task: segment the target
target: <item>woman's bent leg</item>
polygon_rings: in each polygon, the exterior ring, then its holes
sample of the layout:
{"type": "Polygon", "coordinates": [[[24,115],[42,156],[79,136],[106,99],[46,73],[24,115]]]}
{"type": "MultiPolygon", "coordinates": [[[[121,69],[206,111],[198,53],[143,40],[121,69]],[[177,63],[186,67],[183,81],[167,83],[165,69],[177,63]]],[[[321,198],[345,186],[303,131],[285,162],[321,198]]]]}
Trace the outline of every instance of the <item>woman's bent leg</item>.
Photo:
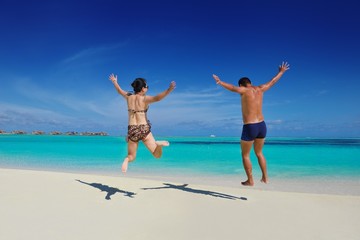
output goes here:
{"type": "Polygon", "coordinates": [[[162,147],[165,146],[169,146],[169,142],[167,141],[155,141],[155,140],[151,132],[150,132],[146,138],[143,141],[145,145],[149,150],[155,158],[160,158],[162,155],[162,147]]]}

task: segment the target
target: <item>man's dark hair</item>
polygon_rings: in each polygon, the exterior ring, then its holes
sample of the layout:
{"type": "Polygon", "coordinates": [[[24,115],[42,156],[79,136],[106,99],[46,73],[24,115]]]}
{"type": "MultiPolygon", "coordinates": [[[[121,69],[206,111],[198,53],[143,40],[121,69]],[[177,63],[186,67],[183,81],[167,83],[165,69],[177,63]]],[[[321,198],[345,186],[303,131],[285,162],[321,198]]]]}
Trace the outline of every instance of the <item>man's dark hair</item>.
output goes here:
{"type": "Polygon", "coordinates": [[[245,87],[249,84],[251,84],[251,83],[250,79],[246,77],[242,77],[238,82],[238,85],[241,86],[245,87]]]}

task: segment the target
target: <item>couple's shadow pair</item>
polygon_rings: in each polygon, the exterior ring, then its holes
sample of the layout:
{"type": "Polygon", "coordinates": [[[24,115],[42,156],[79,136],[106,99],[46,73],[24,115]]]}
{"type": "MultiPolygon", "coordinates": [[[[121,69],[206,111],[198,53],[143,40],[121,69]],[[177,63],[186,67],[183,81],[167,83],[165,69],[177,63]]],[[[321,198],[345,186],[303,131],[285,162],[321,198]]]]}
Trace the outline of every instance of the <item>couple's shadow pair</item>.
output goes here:
{"type": "MultiPolygon", "coordinates": [[[[211,196],[225,199],[234,200],[247,200],[247,198],[243,197],[239,197],[222,193],[212,191],[197,189],[192,188],[188,187],[188,184],[176,185],[168,183],[163,183],[164,186],[159,187],[147,188],[140,188],[143,190],[152,190],[169,189],[173,189],[191,193],[211,196]]],[[[100,190],[107,193],[105,197],[106,200],[111,200],[111,196],[117,193],[121,193],[125,195],[124,196],[132,198],[136,195],[136,193],[128,191],[123,190],[98,183],[89,183],[79,180],[75,180],[83,184],[85,184],[91,186],[100,190]]]]}

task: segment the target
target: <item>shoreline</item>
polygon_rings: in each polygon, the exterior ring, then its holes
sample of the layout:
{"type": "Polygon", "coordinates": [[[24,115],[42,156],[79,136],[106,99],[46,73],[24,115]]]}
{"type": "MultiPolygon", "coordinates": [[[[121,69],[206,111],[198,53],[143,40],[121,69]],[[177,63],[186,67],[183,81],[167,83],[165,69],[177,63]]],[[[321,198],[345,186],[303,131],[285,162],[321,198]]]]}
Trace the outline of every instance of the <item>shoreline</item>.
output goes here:
{"type": "Polygon", "coordinates": [[[124,177],[132,179],[141,179],[168,182],[168,181],[210,186],[235,188],[242,189],[250,189],[265,191],[292,192],[293,193],[310,193],[329,195],[352,196],[360,196],[360,179],[353,178],[343,179],[335,179],[326,177],[319,178],[313,177],[297,179],[281,178],[270,178],[270,182],[266,184],[260,182],[260,176],[255,176],[255,186],[249,187],[241,185],[241,182],[245,180],[245,175],[243,174],[237,176],[221,175],[217,176],[208,174],[188,173],[175,173],[171,172],[161,173],[150,173],[147,171],[129,171],[125,174],[122,173],[119,166],[118,172],[114,171],[110,172],[105,170],[103,171],[94,171],[66,169],[35,168],[17,168],[0,166],[0,170],[4,169],[11,170],[17,170],[47,172],[70,174],[83,174],[88,175],[120,178],[124,177]]]}
{"type": "Polygon", "coordinates": [[[65,173],[41,171],[5,169],[0,168],[0,223],[2,227],[0,239],[90,239],[167,239],[205,239],[210,240],[247,238],[255,240],[267,238],[278,239],[357,239],[360,233],[358,226],[360,222],[360,196],[352,196],[266,191],[259,189],[212,186],[180,182],[152,180],[142,178],[105,176],[76,173],[65,173]],[[255,226],[262,231],[254,231],[255,226]]]}
{"type": "MultiPolygon", "coordinates": [[[[253,159],[253,172],[255,183],[254,189],[274,191],[299,192],[360,196],[360,187],[359,162],[357,157],[360,153],[360,140],[352,141],[341,139],[331,140],[285,139],[272,139],[268,141],[269,145],[266,149],[269,157],[268,168],[270,183],[266,184],[260,183],[261,172],[255,157],[253,159]]],[[[232,137],[200,138],[183,138],[171,137],[172,145],[170,150],[166,149],[161,160],[155,160],[142,143],[139,147],[139,158],[130,167],[126,176],[161,180],[165,181],[172,180],[176,181],[229,187],[242,188],[241,182],[246,180],[245,172],[241,163],[241,157],[239,153],[239,142],[232,137]]],[[[9,137],[3,136],[1,143],[4,150],[1,161],[0,167],[63,172],[85,173],[109,176],[123,176],[120,170],[123,157],[127,150],[125,141],[116,137],[102,138],[98,137],[48,136],[19,136],[9,137]]]]}

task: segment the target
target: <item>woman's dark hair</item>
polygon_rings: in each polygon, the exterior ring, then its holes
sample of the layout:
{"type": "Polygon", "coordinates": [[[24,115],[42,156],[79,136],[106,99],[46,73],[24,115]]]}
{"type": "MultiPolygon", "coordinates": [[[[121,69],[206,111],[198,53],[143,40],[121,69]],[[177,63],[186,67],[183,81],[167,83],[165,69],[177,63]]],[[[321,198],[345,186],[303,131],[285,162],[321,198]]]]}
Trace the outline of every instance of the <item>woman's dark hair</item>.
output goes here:
{"type": "Polygon", "coordinates": [[[143,89],[141,88],[147,87],[147,84],[145,79],[143,78],[136,78],[131,85],[133,87],[135,94],[141,91],[143,89]]]}
{"type": "Polygon", "coordinates": [[[251,84],[251,83],[250,79],[246,77],[242,77],[238,82],[238,85],[241,86],[245,87],[248,85],[246,84],[251,84]]]}

